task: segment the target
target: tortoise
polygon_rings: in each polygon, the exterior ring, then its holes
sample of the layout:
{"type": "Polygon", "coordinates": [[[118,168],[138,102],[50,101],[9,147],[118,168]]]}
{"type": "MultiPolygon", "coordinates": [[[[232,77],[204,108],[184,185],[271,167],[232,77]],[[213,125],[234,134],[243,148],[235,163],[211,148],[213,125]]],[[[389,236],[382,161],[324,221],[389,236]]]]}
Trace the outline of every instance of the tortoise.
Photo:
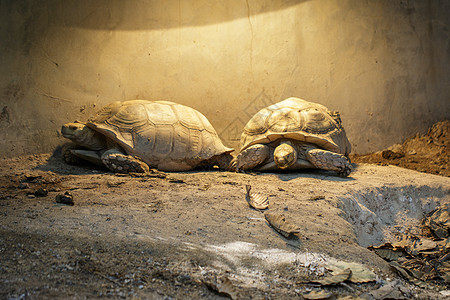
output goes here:
{"type": "Polygon", "coordinates": [[[80,162],[80,158],[108,168],[112,171],[120,173],[134,172],[143,173],[148,172],[150,168],[155,168],[161,171],[187,171],[195,168],[216,166],[221,169],[228,170],[233,157],[230,153],[234,150],[223,145],[215,130],[206,117],[195,109],[168,101],[131,100],[122,102],[118,101],[112,103],[101,109],[97,115],[85,123],[78,122],[62,125],[61,134],[73,142],[68,145],[64,146],[62,151],[63,159],[68,163],[80,162]]]}
{"type": "Polygon", "coordinates": [[[347,177],[351,171],[351,164],[348,157],[351,150],[351,146],[344,129],[338,112],[330,112],[325,106],[298,98],[292,97],[262,109],[253,116],[246,125],[241,136],[240,144],[241,148],[234,164],[237,170],[254,170],[261,171],[294,170],[309,168],[315,168],[336,171],[340,176],[347,177]]]}

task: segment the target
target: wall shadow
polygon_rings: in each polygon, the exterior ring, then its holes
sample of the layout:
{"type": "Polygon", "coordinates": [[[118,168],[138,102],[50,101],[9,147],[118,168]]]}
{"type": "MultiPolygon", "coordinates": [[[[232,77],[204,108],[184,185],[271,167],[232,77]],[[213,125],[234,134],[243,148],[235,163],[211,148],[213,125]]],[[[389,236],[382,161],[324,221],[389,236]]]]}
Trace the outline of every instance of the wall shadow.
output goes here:
{"type": "Polygon", "coordinates": [[[101,174],[110,172],[106,167],[102,167],[83,160],[80,164],[76,165],[70,165],[63,161],[61,154],[61,146],[58,146],[53,152],[45,164],[39,165],[32,169],[41,171],[52,172],[61,175],[84,175],[101,174]]]}
{"type": "Polygon", "coordinates": [[[45,15],[49,23],[56,26],[81,28],[97,30],[137,30],[166,29],[193,26],[201,26],[222,23],[288,8],[310,0],[264,0],[260,1],[244,0],[232,0],[222,1],[218,0],[208,1],[155,0],[141,1],[106,0],[84,0],[50,1],[40,2],[29,0],[20,4],[13,3],[9,5],[20,5],[22,11],[31,7],[32,15],[36,17],[36,13],[45,15]]]}
{"type": "MultiPolygon", "coordinates": [[[[322,180],[327,181],[340,182],[344,182],[353,181],[357,179],[351,177],[352,173],[347,177],[343,178],[338,176],[336,172],[316,169],[305,169],[301,171],[296,170],[294,171],[289,171],[271,172],[275,175],[282,181],[290,181],[299,178],[305,178],[322,180]]],[[[354,172],[355,168],[351,171],[354,172]]]]}

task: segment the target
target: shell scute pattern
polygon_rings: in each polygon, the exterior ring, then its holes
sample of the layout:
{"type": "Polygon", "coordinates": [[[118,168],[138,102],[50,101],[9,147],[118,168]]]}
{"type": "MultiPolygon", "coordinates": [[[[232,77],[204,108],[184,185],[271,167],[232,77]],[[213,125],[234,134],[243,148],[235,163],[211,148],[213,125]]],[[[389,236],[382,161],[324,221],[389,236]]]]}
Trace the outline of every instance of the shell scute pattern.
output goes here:
{"type": "Polygon", "coordinates": [[[86,125],[103,134],[119,144],[130,154],[138,156],[149,165],[158,165],[159,161],[168,160],[175,162],[188,162],[194,165],[199,162],[232,150],[223,145],[216,132],[205,116],[189,107],[166,101],[131,100],[122,102],[114,102],[103,109],[86,125]]]}
{"type": "Polygon", "coordinates": [[[291,139],[318,145],[320,147],[338,153],[346,155],[350,153],[351,147],[346,137],[345,132],[342,127],[340,118],[338,114],[329,111],[325,106],[315,103],[310,102],[297,98],[288,98],[288,99],[272,105],[261,110],[256,114],[252,118],[247,124],[241,137],[241,151],[255,144],[267,144],[282,138],[291,139]]]}

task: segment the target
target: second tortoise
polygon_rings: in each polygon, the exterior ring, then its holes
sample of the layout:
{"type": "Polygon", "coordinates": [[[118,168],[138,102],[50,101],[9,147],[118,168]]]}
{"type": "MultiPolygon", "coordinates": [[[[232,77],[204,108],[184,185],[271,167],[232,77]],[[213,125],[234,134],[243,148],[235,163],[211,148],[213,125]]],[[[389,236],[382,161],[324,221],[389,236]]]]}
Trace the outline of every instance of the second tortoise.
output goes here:
{"type": "Polygon", "coordinates": [[[352,168],[348,156],[351,150],[351,146],[344,129],[338,112],[331,112],[323,105],[292,97],[267,107],[255,114],[246,125],[241,137],[241,148],[235,162],[236,170],[274,171],[279,170],[295,170],[313,168],[335,171],[342,177],[349,176],[352,168]]]}

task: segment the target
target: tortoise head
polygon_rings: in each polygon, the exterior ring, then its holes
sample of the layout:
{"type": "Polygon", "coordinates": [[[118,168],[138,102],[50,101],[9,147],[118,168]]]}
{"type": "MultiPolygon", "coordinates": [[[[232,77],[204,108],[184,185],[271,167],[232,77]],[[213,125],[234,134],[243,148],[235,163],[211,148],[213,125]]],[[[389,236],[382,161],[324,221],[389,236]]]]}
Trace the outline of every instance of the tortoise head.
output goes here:
{"type": "Polygon", "coordinates": [[[61,130],[62,136],[71,140],[76,143],[80,140],[83,140],[86,130],[86,125],[80,122],[75,121],[74,123],[67,123],[62,126],[61,130]]]}
{"type": "Polygon", "coordinates": [[[94,150],[100,150],[105,148],[105,141],[104,137],[88,127],[83,123],[75,121],[74,123],[67,123],[62,126],[61,130],[62,136],[69,139],[73,142],[81,146],[94,150]]]}
{"type": "Polygon", "coordinates": [[[285,142],[280,143],[280,145],[275,148],[274,153],[274,161],[278,167],[279,168],[283,170],[288,168],[294,164],[297,160],[297,152],[290,141],[285,142]]]}

